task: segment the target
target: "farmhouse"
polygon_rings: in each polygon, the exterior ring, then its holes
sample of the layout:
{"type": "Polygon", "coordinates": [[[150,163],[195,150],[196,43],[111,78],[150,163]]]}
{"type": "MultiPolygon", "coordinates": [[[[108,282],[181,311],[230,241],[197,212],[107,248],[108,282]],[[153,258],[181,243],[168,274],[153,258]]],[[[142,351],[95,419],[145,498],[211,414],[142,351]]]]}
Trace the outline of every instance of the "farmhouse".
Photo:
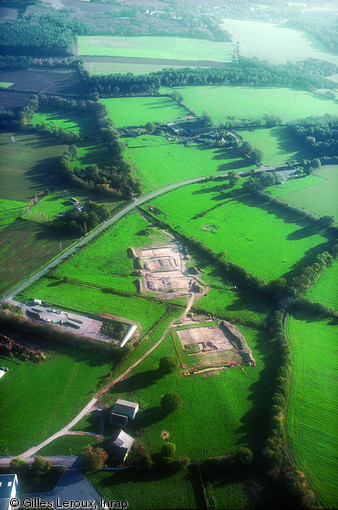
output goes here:
{"type": "Polygon", "coordinates": [[[110,423],[121,426],[126,426],[129,420],[134,420],[135,417],[139,409],[139,404],[137,403],[127,401],[119,398],[113,407],[110,417],[110,423]]]}
{"type": "Polygon", "coordinates": [[[12,510],[13,507],[10,504],[10,500],[16,496],[17,487],[18,483],[18,479],[16,474],[6,474],[4,475],[0,475],[0,510],[12,510]]]}
{"type": "Polygon", "coordinates": [[[121,430],[116,431],[112,437],[113,447],[113,456],[122,462],[126,460],[128,454],[134,442],[134,439],[123,431],[121,430]]]}
{"type": "Polygon", "coordinates": [[[69,201],[72,205],[78,205],[79,201],[78,200],[74,198],[70,198],[69,201]]]}

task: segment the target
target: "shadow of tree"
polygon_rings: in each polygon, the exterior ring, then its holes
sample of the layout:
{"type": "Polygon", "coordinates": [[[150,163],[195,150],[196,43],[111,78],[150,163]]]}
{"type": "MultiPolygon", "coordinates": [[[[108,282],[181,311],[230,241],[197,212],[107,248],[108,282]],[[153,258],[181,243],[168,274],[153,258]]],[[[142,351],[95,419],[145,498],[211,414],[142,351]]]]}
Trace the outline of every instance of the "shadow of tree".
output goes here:
{"type": "Polygon", "coordinates": [[[158,370],[150,370],[138,373],[130,376],[126,379],[121,381],[114,385],[111,389],[111,393],[126,393],[135,391],[141,389],[145,388],[157,382],[161,377],[161,376],[158,370]]]}

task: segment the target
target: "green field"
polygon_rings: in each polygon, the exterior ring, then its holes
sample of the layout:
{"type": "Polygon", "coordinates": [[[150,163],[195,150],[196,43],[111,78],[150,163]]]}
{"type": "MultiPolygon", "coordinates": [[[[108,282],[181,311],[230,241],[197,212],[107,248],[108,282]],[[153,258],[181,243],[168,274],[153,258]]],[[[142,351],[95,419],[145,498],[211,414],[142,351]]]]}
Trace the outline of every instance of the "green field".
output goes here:
{"type": "Polygon", "coordinates": [[[329,307],[336,309],[338,309],[338,293],[337,289],[338,275],[338,263],[336,260],[332,267],[328,268],[321,277],[316,284],[307,294],[308,298],[314,301],[322,303],[329,307]]]}
{"type": "Polygon", "coordinates": [[[234,170],[246,171],[257,168],[255,165],[251,165],[249,161],[242,158],[237,150],[229,148],[210,148],[204,144],[191,143],[187,146],[167,141],[164,137],[150,135],[135,139],[127,139],[128,146],[125,152],[126,157],[134,167],[134,175],[140,180],[144,193],[159,189],[175,182],[179,182],[198,177],[209,176],[234,170]]]}
{"type": "Polygon", "coordinates": [[[185,103],[199,115],[207,111],[218,121],[226,121],[229,116],[244,119],[249,119],[261,117],[267,114],[277,115],[287,122],[294,119],[307,117],[311,114],[321,116],[327,113],[334,115],[338,115],[338,104],[331,100],[320,98],[312,93],[293,89],[268,87],[264,88],[235,86],[198,86],[196,87],[180,87],[168,89],[164,88],[160,89],[160,93],[167,93],[174,90],[178,90],[184,98],[185,103]]]}
{"type": "Polygon", "coordinates": [[[82,449],[88,445],[88,444],[93,445],[97,444],[97,441],[95,437],[88,435],[67,435],[58,438],[44,447],[38,451],[38,455],[44,456],[63,455],[79,455],[82,449]]]}
{"type": "Polygon", "coordinates": [[[249,57],[256,57],[262,60],[267,60],[274,64],[293,62],[309,58],[313,58],[325,60],[338,64],[338,58],[324,49],[326,48],[315,37],[311,37],[309,33],[305,33],[299,30],[288,28],[282,24],[266,23],[255,21],[231,19],[225,19],[222,27],[232,35],[234,41],[240,42],[240,56],[249,57]]]}
{"type": "Polygon", "coordinates": [[[31,123],[32,125],[40,124],[44,124],[49,127],[53,125],[60,129],[77,134],[81,137],[91,135],[94,122],[94,116],[86,111],[87,112],[82,112],[74,110],[65,110],[58,108],[46,107],[45,106],[39,108],[38,112],[34,113],[31,123]]]}
{"type": "Polygon", "coordinates": [[[77,349],[61,349],[54,352],[50,352],[44,362],[37,364],[28,361],[15,364],[12,360],[2,359],[1,364],[6,366],[10,369],[0,380],[1,393],[2,397],[0,402],[1,454],[18,455],[47,438],[73,419],[76,415],[91,399],[99,382],[105,377],[111,368],[112,363],[108,360],[106,354],[83,353],[77,349]]]}
{"type": "Polygon", "coordinates": [[[246,367],[246,374],[239,368],[220,370],[218,375],[204,377],[203,374],[187,377],[178,372],[159,378],[157,370],[159,359],[165,355],[177,355],[171,335],[168,334],[162,344],[148,357],[137,366],[128,378],[113,386],[110,391],[114,398],[127,398],[132,395],[133,400],[140,403],[140,410],[134,422],[127,425],[126,432],[134,437],[139,429],[143,429],[142,443],[150,453],[159,452],[164,441],[161,436],[163,430],[169,431],[170,439],[177,447],[177,455],[186,455],[193,460],[203,459],[226,454],[242,446],[253,448],[261,448],[264,442],[267,424],[267,408],[263,403],[268,401],[271,390],[271,379],[274,373],[276,360],[272,344],[268,342],[265,332],[248,327],[240,326],[241,331],[247,339],[257,363],[257,367],[246,367]],[[183,408],[165,417],[160,415],[159,408],[161,396],[168,391],[177,392],[183,399],[183,408]],[[206,434],[206,423],[212,415],[212,423],[207,426],[212,428],[212,432],[206,434]]]}
{"type": "Polygon", "coordinates": [[[73,310],[91,313],[103,313],[112,314],[122,318],[126,318],[132,321],[139,322],[142,326],[142,334],[146,334],[150,329],[164,314],[166,310],[165,304],[154,302],[140,298],[105,293],[98,289],[67,283],[53,281],[46,278],[42,278],[36,283],[26,289],[23,293],[24,300],[32,297],[50,302],[55,306],[64,307],[73,310]]]}
{"type": "Polygon", "coordinates": [[[0,231],[0,295],[2,296],[21,281],[25,280],[44,266],[53,258],[60,253],[60,242],[62,250],[68,247],[75,239],[51,231],[44,226],[32,221],[19,219],[0,231]]]}
{"type": "Polygon", "coordinates": [[[8,88],[12,86],[13,84],[14,86],[14,83],[8,82],[0,82],[0,87],[8,88]]]}
{"type": "Polygon", "coordinates": [[[336,425],[338,421],[336,364],[337,352],[336,340],[337,336],[337,327],[331,326],[331,319],[321,320],[311,316],[302,316],[298,315],[289,319],[289,337],[292,350],[292,360],[293,368],[289,401],[286,424],[286,430],[290,446],[297,465],[307,475],[312,486],[324,508],[337,508],[338,504],[337,493],[337,485],[338,481],[336,461],[338,450],[336,425]]]}
{"type": "Polygon", "coordinates": [[[105,36],[78,36],[78,55],[103,56],[110,56],[152,58],[200,61],[208,60],[213,61],[227,62],[232,61],[232,43],[174,37],[127,37],[105,36]]]}
{"type": "Polygon", "coordinates": [[[313,175],[298,179],[287,181],[281,185],[270,188],[271,194],[296,207],[305,209],[318,216],[328,215],[332,215],[338,218],[338,204],[337,200],[338,192],[338,174],[336,165],[326,165],[315,171],[313,175]]]}
{"type": "Polygon", "coordinates": [[[24,202],[16,200],[0,199],[0,230],[8,226],[16,220],[20,216],[21,216],[25,208],[28,205],[27,202],[24,202]]]}
{"type": "Polygon", "coordinates": [[[113,473],[103,471],[90,475],[89,479],[94,485],[103,498],[109,501],[114,500],[127,500],[129,504],[128,507],[132,510],[157,510],[161,508],[172,509],[194,509],[201,508],[201,501],[195,495],[199,488],[199,481],[198,476],[191,466],[189,475],[186,470],[169,476],[164,476],[160,473],[139,473],[135,470],[127,470],[113,473]],[[197,490],[193,488],[196,486],[197,490]]]}
{"type": "Polygon", "coordinates": [[[92,242],[67,260],[57,269],[56,275],[61,278],[66,276],[71,280],[103,287],[108,287],[136,294],[137,288],[134,283],[138,278],[132,275],[134,268],[134,260],[130,252],[130,248],[171,241],[170,237],[152,226],[136,211],[124,217],[110,229],[106,231],[92,242]]]}
{"type": "Polygon", "coordinates": [[[270,129],[257,129],[253,131],[240,131],[239,133],[244,141],[250,142],[256,147],[263,150],[265,154],[263,161],[263,164],[267,166],[273,166],[282,165],[289,161],[293,160],[300,161],[304,159],[312,159],[312,156],[301,143],[297,141],[293,135],[289,131],[287,127],[283,126],[270,129]]]}
{"type": "Polygon", "coordinates": [[[238,510],[248,508],[248,497],[245,490],[244,484],[241,482],[237,482],[227,483],[222,480],[215,482],[211,484],[211,492],[216,502],[216,509],[238,510]]]}
{"type": "Polygon", "coordinates": [[[66,149],[66,146],[49,137],[38,134],[26,133],[4,132],[0,133],[1,159],[0,167],[1,177],[0,198],[4,198],[18,200],[25,200],[33,198],[35,194],[47,188],[52,188],[56,182],[60,180],[60,167],[59,158],[66,149]]]}
{"type": "MultiPolygon", "coordinates": [[[[83,58],[84,62],[84,67],[91,75],[110,74],[120,73],[121,74],[132,73],[136,75],[146,74],[154,72],[158,72],[164,69],[182,69],[182,65],[177,65],[177,66],[169,64],[168,65],[149,63],[138,63],[134,61],[131,63],[103,62],[101,61],[86,61],[86,58],[83,58]]],[[[191,68],[197,66],[188,66],[191,68]]]]}
{"type": "Polygon", "coordinates": [[[163,123],[175,120],[188,114],[186,110],[175,101],[168,97],[133,97],[129,98],[110,98],[101,100],[108,110],[111,119],[117,128],[129,126],[143,126],[148,122],[159,122],[163,123]]]}
{"type": "Polygon", "coordinates": [[[202,184],[198,183],[182,187],[153,200],[151,204],[163,212],[158,217],[190,237],[194,237],[202,241],[215,252],[225,251],[225,259],[229,260],[244,267],[253,274],[268,281],[289,273],[300,260],[309,256],[311,257],[325,246],[326,239],[323,235],[304,219],[295,222],[293,213],[283,210],[255,197],[244,194],[240,189],[232,192],[227,189],[223,190],[220,182],[211,182],[202,184]],[[209,210],[218,205],[217,209],[209,210]],[[201,217],[195,218],[200,213],[201,217]]]}

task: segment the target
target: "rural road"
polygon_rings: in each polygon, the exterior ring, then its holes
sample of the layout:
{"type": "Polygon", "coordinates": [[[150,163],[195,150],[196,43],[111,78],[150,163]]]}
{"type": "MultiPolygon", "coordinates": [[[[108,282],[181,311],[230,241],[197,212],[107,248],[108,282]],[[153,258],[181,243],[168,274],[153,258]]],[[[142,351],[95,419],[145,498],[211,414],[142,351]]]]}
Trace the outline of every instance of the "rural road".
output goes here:
{"type": "MultiPolygon", "coordinates": [[[[87,235],[78,242],[40,270],[7,294],[0,301],[5,302],[10,300],[17,294],[33,283],[47,272],[72,254],[78,249],[90,241],[99,234],[117,221],[131,211],[145,202],[153,198],[166,192],[182,186],[205,180],[213,176],[206,176],[192,179],[169,185],[159,190],[153,192],[143,197],[134,200],[134,202],[126,207],[110,219],[106,221],[93,231],[87,235]]],[[[226,177],[227,173],[218,175],[216,177],[226,177]]]]}

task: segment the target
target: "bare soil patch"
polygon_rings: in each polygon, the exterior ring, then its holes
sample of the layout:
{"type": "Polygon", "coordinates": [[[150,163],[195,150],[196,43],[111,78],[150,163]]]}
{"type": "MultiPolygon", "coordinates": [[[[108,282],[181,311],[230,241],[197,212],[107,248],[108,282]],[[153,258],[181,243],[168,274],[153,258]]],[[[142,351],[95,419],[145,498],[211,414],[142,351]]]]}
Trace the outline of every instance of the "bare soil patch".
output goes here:
{"type": "Polygon", "coordinates": [[[180,243],[174,241],[164,245],[153,245],[145,247],[141,247],[133,250],[134,255],[138,261],[138,265],[142,268],[137,273],[144,278],[140,282],[142,292],[150,292],[159,294],[165,298],[170,298],[182,296],[191,293],[202,293],[201,280],[197,274],[191,275],[187,267],[187,263],[189,256],[186,250],[180,243]]]}

